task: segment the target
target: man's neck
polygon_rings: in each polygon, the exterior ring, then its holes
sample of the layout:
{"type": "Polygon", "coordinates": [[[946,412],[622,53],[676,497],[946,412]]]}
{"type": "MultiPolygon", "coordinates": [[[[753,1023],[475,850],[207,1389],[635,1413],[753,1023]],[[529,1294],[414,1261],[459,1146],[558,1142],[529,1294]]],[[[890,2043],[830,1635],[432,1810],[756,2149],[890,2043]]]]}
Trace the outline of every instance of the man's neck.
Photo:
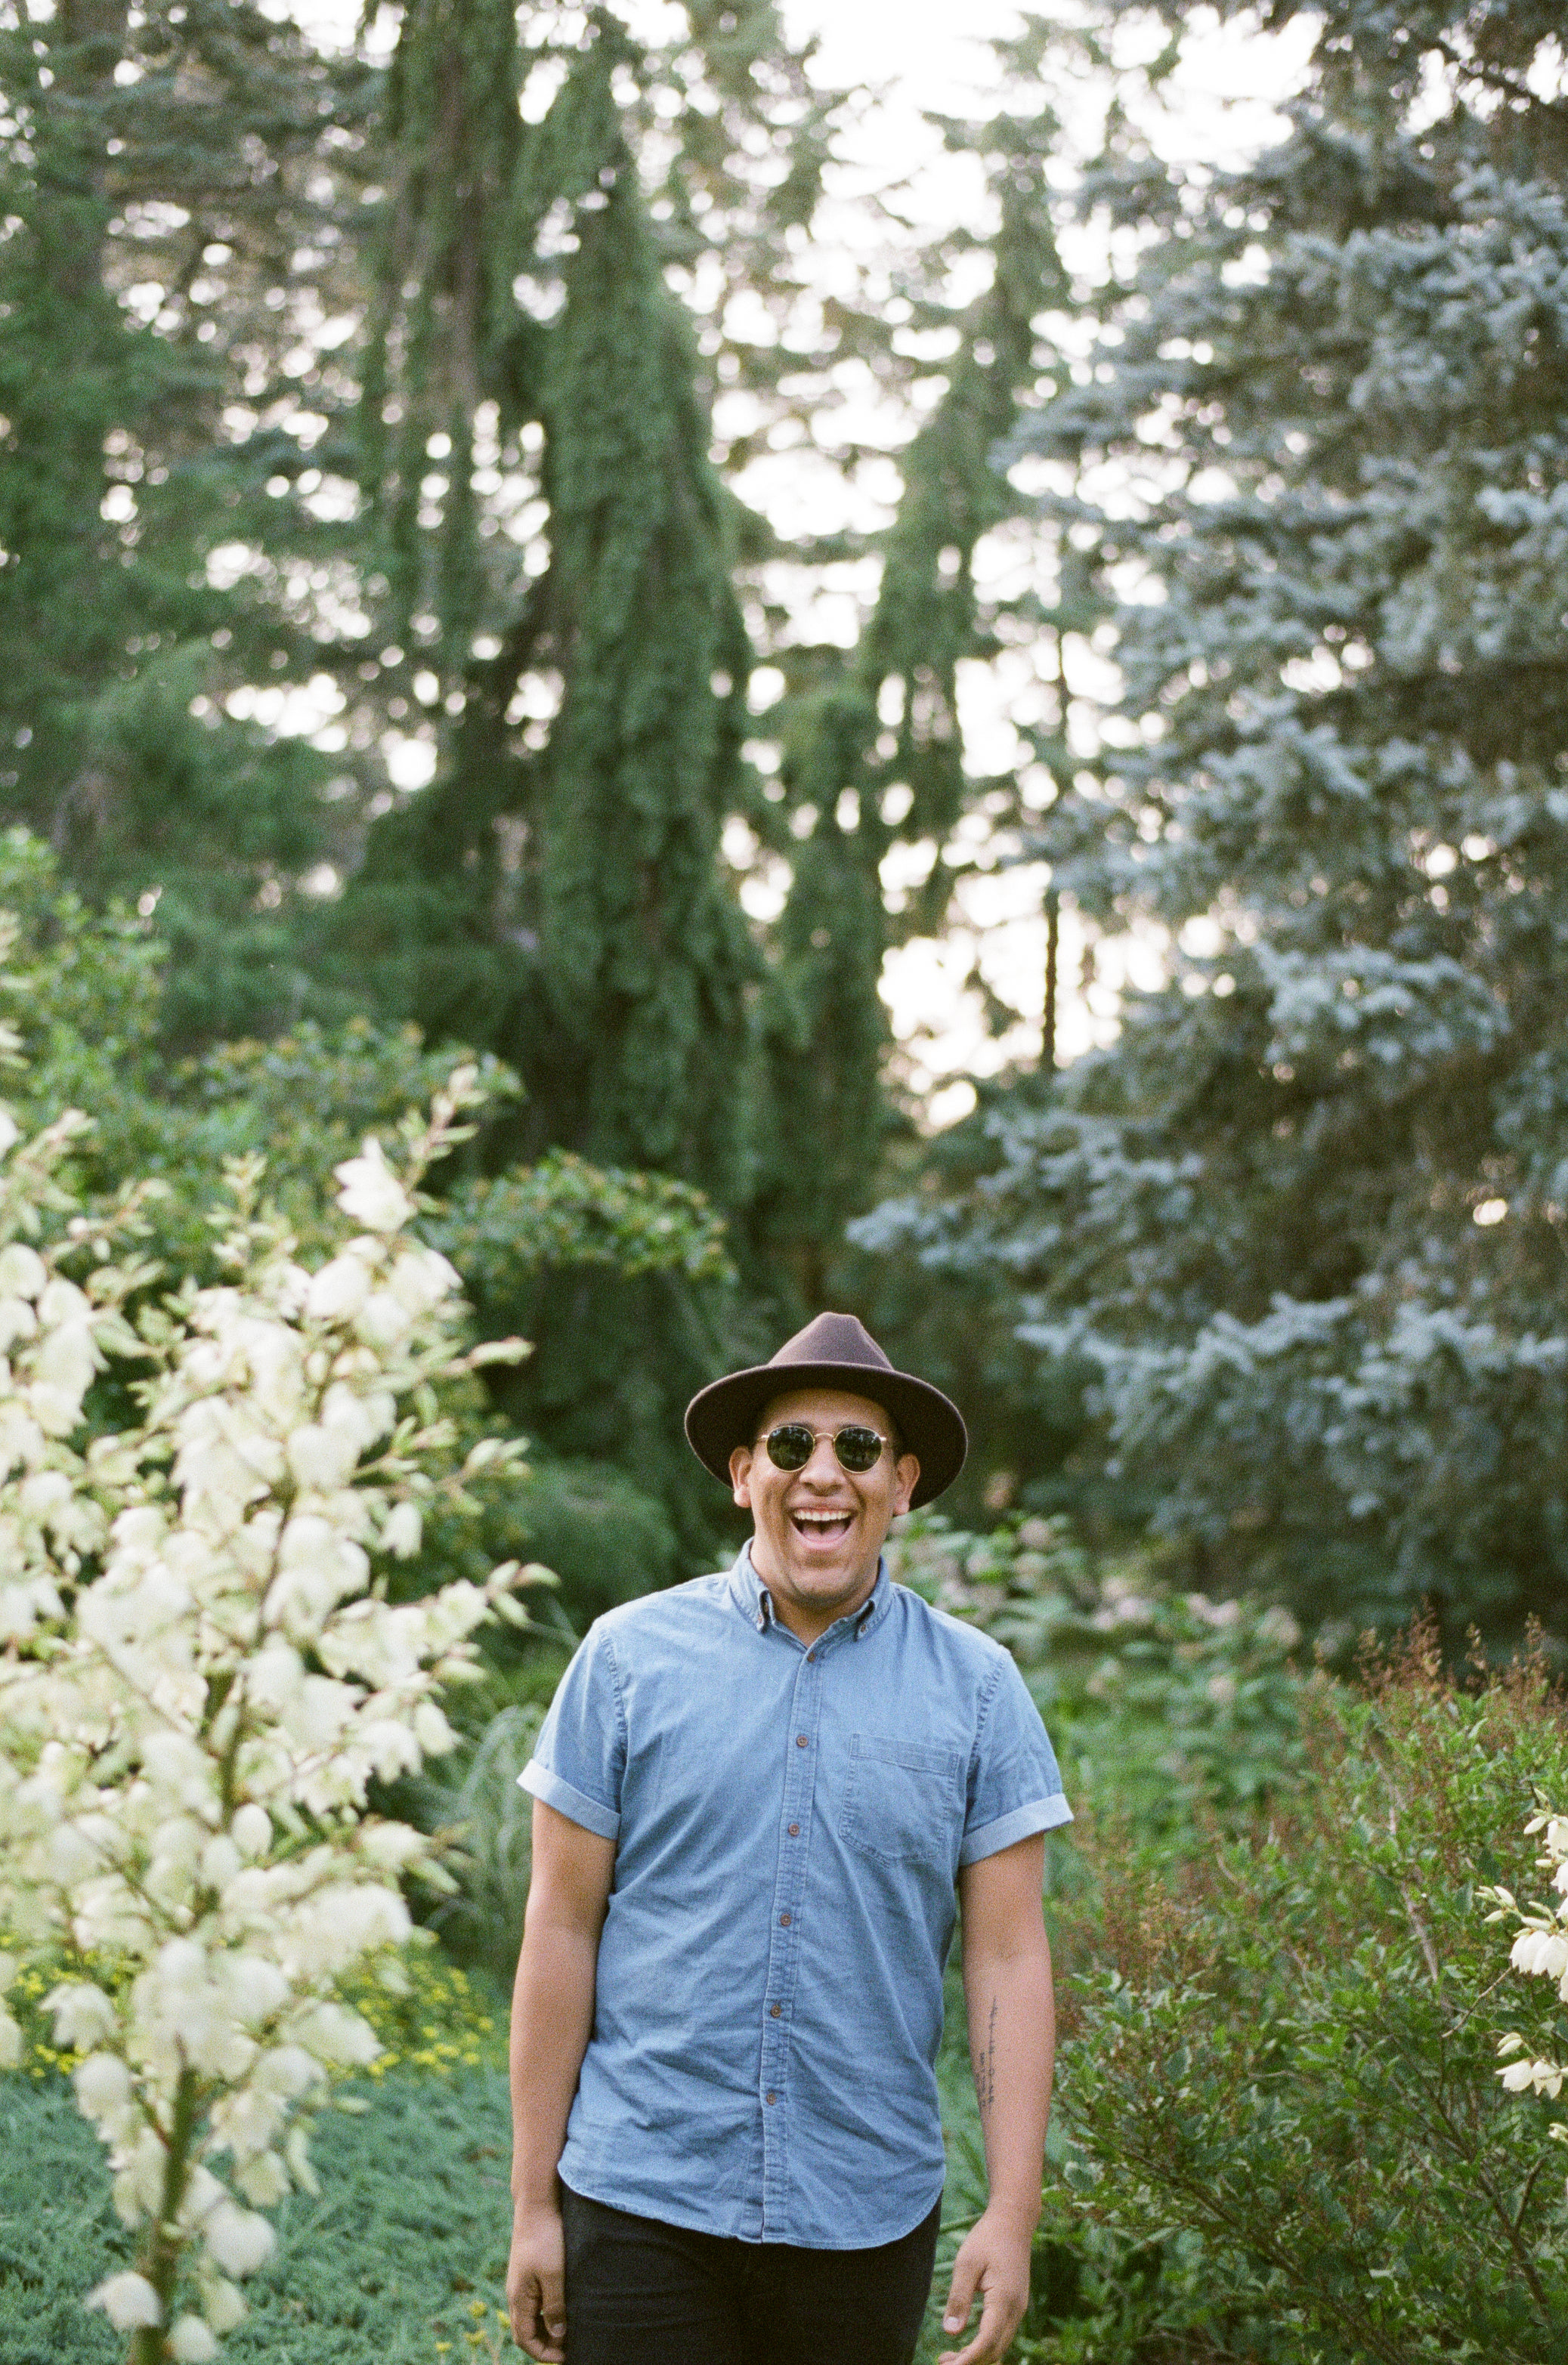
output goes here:
{"type": "Polygon", "coordinates": [[[810,1648],[835,1623],[857,1613],[867,1603],[875,1588],[880,1566],[879,1553],[854,1592],[832,1602],[818,1603],[788,1597],[777,1582],[757,1561],[754,1542],[752,1566],[758,1584],[767,1590],[773,1615],[801,1642],[810,1648]]]}

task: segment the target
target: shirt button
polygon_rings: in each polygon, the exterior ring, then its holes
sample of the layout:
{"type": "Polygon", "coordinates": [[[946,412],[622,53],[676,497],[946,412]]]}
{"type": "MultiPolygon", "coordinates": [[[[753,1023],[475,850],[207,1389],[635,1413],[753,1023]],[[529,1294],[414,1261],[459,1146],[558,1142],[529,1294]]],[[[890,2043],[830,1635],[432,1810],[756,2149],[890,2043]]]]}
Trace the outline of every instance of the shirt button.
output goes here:
{"type": "Polygon", "coordinates": [[[792,1822],[788,1828],[788,1833],[791,1836],[800,1836],[801,1827],[798,1822],[792,1822]]]}
{"type": "Polygon", "coordinates": [[[807,1734],[799,1734],[796,1743],[797,1747],[803,1749],[809,1745],[807,1734]]]}
{"type": "Polygon", "coordinates": [[[777,2095],[775,2091],[770,2090],[767,2093],[766,2100],[767,2104],[771,2105],[775,2103],[777,2100],[777,2095]]]}
{"type": "Polygon", "coordinates": [[[816,1654],[814,1651],[809,1651],[806,1656],[808,1664],[814,1664],[816,1659],[816,1654]]]}
{"type": "Polygon", "coordinates": [[[770,2006],[770,2016],[776,2018],[781,2017],[782,2006],[777,2002],[770,2006]]]}
{"type": "Polygon", "coordinates": [[[786,1911],[779,1915],[779,1925],[786,1927],[790,1926],[791,1915],[786,1911]]]}

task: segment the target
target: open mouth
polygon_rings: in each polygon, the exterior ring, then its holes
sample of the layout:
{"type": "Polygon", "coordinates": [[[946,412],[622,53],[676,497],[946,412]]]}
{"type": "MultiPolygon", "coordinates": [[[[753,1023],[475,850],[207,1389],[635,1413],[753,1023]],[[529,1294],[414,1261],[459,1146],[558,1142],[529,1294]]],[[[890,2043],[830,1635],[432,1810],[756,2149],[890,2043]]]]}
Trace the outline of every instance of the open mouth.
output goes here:
{"type": "Polygon", "coordinates": [[[843,1510],[821,1510],[793,1509],[789,1516],[797,1532],[809,1541],[835,1541],[847,1535],[853,1524],[853,1513],[843,1510]]]}

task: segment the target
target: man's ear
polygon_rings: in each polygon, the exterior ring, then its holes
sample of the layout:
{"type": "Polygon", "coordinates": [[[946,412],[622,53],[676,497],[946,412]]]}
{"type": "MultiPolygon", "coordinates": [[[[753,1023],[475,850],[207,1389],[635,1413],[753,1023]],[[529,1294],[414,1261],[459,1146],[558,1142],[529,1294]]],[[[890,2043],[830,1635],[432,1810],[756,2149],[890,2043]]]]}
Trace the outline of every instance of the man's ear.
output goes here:
{"type": "Polygon", "coordinates": [[[739,1446],[733,1450],[728,1461],[732,1483],[733,1497],[737,1506],[744,1508],[751,1508],[749,1479],[754,1459],[754,1450],[748,1446],[739,1446]]]}
{"type": "Polygon", "coordinates": [[[899,1457],[895,1469],[894,1510],[895,1516],[908,1511],[912,1496],[920,1475],[920,1464],[916,1456],[906,1452],[899,1457]]]}

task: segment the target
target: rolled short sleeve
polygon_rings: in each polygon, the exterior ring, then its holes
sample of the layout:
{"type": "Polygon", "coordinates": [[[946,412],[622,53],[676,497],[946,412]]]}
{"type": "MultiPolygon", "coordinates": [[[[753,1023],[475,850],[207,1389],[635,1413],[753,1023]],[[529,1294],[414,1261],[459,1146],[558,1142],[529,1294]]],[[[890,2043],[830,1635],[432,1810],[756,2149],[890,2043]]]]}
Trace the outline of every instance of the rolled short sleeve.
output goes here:
{"type": "Polygon", "coordinates": [[[626,1759],[626,1726],[612,1645],[597,1624],[580,1645],[559,1684],[531,1759],[518,1778],[521,1787],[566,1818],[606,1839],[616,1840],[620,1830],[622,1788],[626,1759]]]}
{"type": "Polygon", "coordinates": [[[1035,1834],[1072,1821],[1055,1755],[1038,1710],[1011,1658],[1002,1666],[982,1716],[969,1776],[966,1819],[958,1859],[960,1866],[975,1863],[1035,1834]]]}

